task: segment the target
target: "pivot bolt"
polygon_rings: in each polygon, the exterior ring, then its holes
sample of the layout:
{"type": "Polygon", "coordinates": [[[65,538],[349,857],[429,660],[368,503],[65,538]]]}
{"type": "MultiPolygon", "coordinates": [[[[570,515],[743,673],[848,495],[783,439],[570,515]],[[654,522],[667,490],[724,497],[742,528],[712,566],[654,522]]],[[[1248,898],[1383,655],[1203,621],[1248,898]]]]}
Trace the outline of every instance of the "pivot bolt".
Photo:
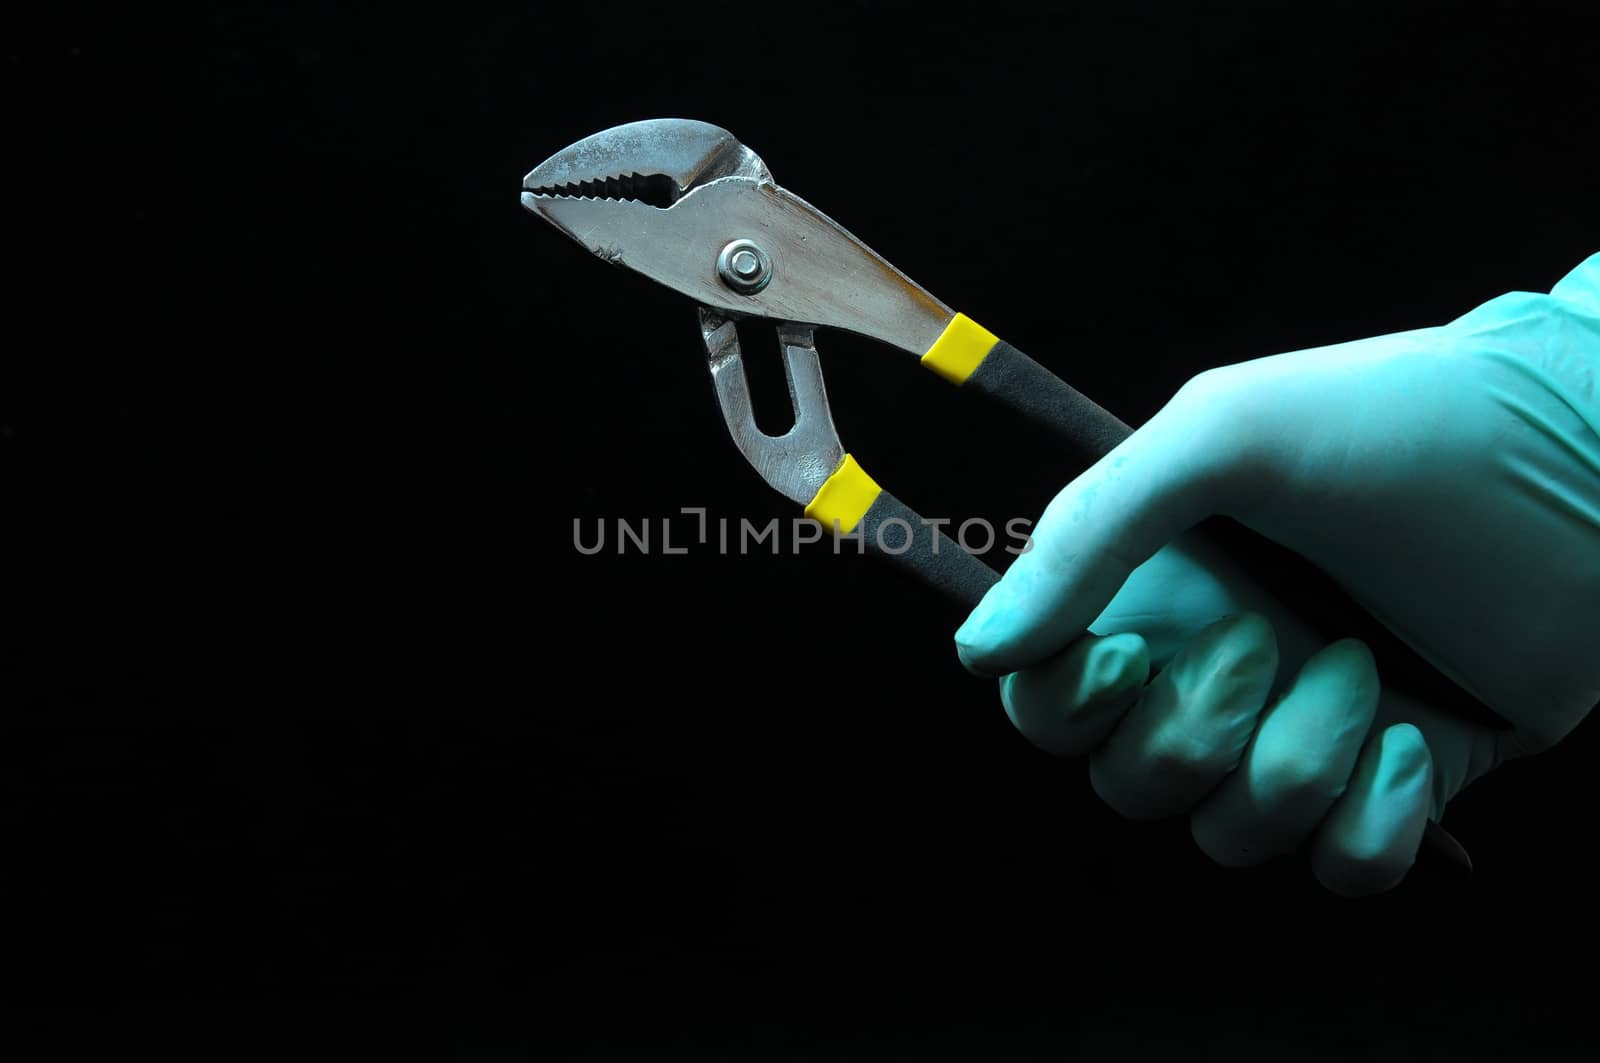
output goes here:
{"type": "Polygon", "coordinates": [[[718,275],[729,288],[744,295],[753,295],[763,290],[770,282],[772,274],[771,261],[767,253],[751,240],[741,239],[728,243],[719,254],[717,261],[718,275]]]}

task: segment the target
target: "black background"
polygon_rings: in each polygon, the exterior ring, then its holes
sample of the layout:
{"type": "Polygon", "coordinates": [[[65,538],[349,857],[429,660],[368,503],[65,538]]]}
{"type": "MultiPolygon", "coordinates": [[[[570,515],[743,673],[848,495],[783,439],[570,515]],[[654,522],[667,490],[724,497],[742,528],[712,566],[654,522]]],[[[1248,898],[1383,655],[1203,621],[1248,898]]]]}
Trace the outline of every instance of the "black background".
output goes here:
{"type": "MultiPolygon", "coordinates": [[[[729,446],[709,394],[692,307],[675,294],[597,261],[516,206],[520,175],[569,141],[624,120],[675,114],[723,124],[760,153],[775,175],[939,294],[1137,424],[1198,369],[1281,351],[1442,322],[1505,290],[1544,290],[1599,245],[1593,27],[1551,7],[1311,8],[1070,4],[1036,16],[988,8],[945,22],[926,5],[820,14],[774,8],[358,11],[234,5],[178,14],[61,13],[8,39],[5,349],[0,387],[6,550],[3,951],[19,1058],[119,1058],[200,1046],[213,1058],[1019,1058],[1183,1052],[1240,1058],[1455,1058],[1561,1036],[1586,1018],[1596,940],[1592,726],[1544,758],[1503,768],[1453,804],[1446,821],[1477,855],[1470,881],[1420,869],[1393,894],[1355,903],[1326,896],[1297,862],[1225,873],[1194,850],[1183,823],[1129,825],[1097,804],[1079,764],[1052,762],[1012,734],[989,685],[960,671],[949,639],[961,615],[863,558],[578,555],[572,522],[658,520],[690,505],[734,521],[792,517],[729,446]]],[[[880,346],[829,332],[820,341],[841,434],[880,479],[926,514],[1032,517],[1071,474],[1042,443],[880,346]]]]}

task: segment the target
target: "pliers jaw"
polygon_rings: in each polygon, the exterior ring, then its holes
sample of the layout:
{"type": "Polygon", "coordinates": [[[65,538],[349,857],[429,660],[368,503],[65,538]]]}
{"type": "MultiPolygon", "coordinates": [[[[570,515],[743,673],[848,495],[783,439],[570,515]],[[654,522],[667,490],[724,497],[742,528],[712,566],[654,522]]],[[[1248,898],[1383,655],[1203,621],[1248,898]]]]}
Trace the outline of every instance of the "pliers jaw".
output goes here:
{"type": "Polygon", "coordinates": [[[771,183],[771,176],[760,159],[727,131],[707,123],[684,119],[655,119],[625,124],[591,135],[562,150],[531,170],[523,180],[523,204],[540,213],[538,200],[571,195],[616,199],[640,198],[663,209],[690,190],[720,178],[736,176],[771,183]],[[620,193],[613,183],[632,176],[652,180],[656,186],[647,194],[620,193]]]}
{"type": "Polygon", "coordinates": [[[547,221],[604,260],[616,265],[631,265],[637,251],[673,228],[663,215],[691,191],[725,177],[770,184],[772,179],[760,159],[725,130],[707,123],[682,119],[656,119],[625,124],[584,138],[546,160],[523,177],[522,206],[547,221]]]}

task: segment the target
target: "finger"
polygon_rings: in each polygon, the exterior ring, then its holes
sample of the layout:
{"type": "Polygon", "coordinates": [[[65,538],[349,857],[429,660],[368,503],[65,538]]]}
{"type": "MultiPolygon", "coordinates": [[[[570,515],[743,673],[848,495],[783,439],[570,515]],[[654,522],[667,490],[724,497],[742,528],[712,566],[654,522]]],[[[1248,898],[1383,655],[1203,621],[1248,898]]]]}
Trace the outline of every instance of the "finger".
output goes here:
{"type": "Polygon", "coordinates": [[[1372,656],[1363,642],[1350,639],[1332,644],[1308,659],[1283,697],[1265,711],[1239,765],[1195,811],[1191,823],[1194,840],[1207,855],[1223,866],[1247,866],[1301,846],[1345,790],[1375,715],[1380,687],[1372,656]]]}
{"type": "Polygon", "coordinates": [[[1084,636],[1057,655],[1037,665],[1005,677],[1000,681],[1001,699],[1008,716],[1020,732],[1037,747],[1060,757],[1083,754],[1100,743],[1135,700],[1149,676],[1149,652],[1141,636],[1126,633],[1104,637],[1084,636]]]}
{"type": "Polygon", "coordinates": [[[1221,620],[1198,633],[1154,680],[1091,760],[1091,782],[1103,800],[1122,815],[1135,819],[1152,819],[1190,808],[1237,766],[1274,682],[1278,654],[1270,625],[1256,613],[1221,620]]]}
{"type": "Polygon", "coordinates": [[[1132,570],[1184,530],[1217,511],[1217,471],[1229,463],[1223,449],[1210,441],[1216,403],[1204,400],[1209,389],[1191,383],[1162,411],[1064,489],[1050,503],[1032,533],[1030,544],[974,609],[955,636],[962,663],[979,674],[1004,675],[1054,655],[1079,636],[1111,600],[1132,570]]]}
{"type": "Polygon", "coordinates": [[[1313,837],[1311,851],[1312,870],[1319,881],[1332,892],[1345,896],[1364,896],[1384,891],[1398,884],[1412,866],[1424,831],[1431,800],[1432,758],[1420,732],[1410,724],[1395,724],[1374,735],[1364,746],[1348,785],[1313,837]]]}
{"type": "Polygon", "coordinates": [[[1405,692],[1386,686],[1381,695],[1377,717],[1379,728],[1396,723],[1412,724],[1421,734],[1432,761],[1432,815],[1442,813],[1445,804],[1468,785],[1503,762],[1547,748],[1548,742],[1525,731],[1491,729],[1425,703],[1405,692]]]}

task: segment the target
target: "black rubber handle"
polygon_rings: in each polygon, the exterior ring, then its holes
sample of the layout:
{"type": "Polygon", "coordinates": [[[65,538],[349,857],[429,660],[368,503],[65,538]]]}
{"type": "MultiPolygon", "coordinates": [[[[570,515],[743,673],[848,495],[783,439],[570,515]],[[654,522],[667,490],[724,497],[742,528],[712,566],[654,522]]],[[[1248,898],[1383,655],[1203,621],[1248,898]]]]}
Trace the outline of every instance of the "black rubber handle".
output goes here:
{"type": "MultiPolygon", "coordinates": [[[[1226,518],[1212,518],[1195,529],[1218,545],[1238,567],[1306,619],[1329,642],[1348,637],[1361,638],[1373,653],[1384,684],[1458,717],[1494,729],[1509,729],[1509,723],[1436,669],[1368,613],[1322,571],[1296,553],[1226,518]]],[[[982,392],[1057,436],[1086,468],[1132,434],[1127,425],[1010,344],[1000,340],[962,386],[982,392]]]]}
{"type": "Polygon", "coordinates": [[[862,535],[866,549],[940,592],[955,604],[970,610],[976,606],[986,591],[998,581],[999,575],[981,559],[968,551],[885,490],[880,493],[867,511],[855,533],[862,535]]]}
{"type": "Polygon", "coordinates": [[[961,387],[983,393],[1021,415],[1031,423],[1058,436],[1086,467],[1120,444],[1133,431],[1129,426],[1010,344],[1001,339],[991,350],[961,387]]]}

